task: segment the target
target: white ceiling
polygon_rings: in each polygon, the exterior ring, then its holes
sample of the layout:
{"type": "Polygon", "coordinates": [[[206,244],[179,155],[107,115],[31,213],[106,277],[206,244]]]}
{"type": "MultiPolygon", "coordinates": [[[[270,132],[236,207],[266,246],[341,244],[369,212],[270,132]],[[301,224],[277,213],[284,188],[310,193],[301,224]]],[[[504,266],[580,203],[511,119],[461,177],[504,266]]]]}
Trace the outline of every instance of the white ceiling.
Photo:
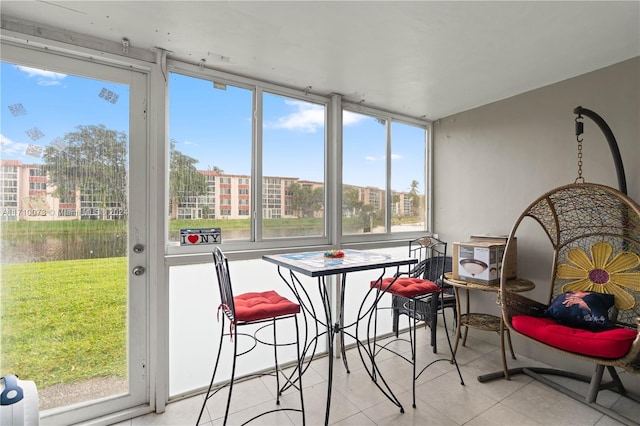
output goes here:
{"type": "Polygon", "coordinates": [[[458,1],[152,1],[3,1],[0,5],[3,17],[12,17],[117,42],[126,36],[132,47],[150,49],[157,46],[172,51],[171,57],[198,64],[204,58],[208,67],[301,89],[311,86],[311,92],[320,94],[341,93],[348,100],[413,116],[437,119],[585,73],[640,55],[640,1],[531,1],[464,2],[458,1]]]}

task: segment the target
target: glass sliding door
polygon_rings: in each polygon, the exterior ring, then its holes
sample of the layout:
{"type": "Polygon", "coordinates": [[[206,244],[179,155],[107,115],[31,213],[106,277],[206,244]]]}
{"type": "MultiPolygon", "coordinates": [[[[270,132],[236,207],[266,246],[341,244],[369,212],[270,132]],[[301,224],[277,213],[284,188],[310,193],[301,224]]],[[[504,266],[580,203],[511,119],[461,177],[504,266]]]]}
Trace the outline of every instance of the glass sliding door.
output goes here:
{"type": "Polygon", "coordinates": [[[148,402],[147,345],[147,266],[146,196],[146,137],[144,108],[131,105],[143,105],[146,94],[146,74],[3,44],[2,61],[0,176],[0,233],[1,327],[0,374],[15,374],[24,380],[33,380],[38,387],[41,417],[45,423],[67,424],[80,422],[148,402]]]}

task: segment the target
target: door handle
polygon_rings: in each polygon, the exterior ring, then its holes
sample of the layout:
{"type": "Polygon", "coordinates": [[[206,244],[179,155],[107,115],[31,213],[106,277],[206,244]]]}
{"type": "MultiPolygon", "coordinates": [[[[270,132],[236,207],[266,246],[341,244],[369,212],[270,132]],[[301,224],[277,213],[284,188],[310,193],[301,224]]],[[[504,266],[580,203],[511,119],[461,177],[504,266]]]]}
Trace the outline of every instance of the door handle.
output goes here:
{"type": "Polygon", "coordinates": [[[135,266],[132,271],[133,274],[137,276],[144,274],[145,270],[146,269],[142,266],[135,266]]]}

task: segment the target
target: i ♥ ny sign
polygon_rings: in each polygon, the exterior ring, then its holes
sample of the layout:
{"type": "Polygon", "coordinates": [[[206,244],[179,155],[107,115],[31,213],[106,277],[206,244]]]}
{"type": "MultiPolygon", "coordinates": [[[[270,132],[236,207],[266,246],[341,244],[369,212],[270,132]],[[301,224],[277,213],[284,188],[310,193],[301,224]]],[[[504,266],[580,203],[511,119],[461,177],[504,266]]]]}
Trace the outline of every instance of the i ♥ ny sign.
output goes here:
{"type": "Polygon", "coordinates": [[[180,229],[180,245],[196,245],[217,244],[221,243],[221,228],[207,228],[205,229],[180,229]]]}

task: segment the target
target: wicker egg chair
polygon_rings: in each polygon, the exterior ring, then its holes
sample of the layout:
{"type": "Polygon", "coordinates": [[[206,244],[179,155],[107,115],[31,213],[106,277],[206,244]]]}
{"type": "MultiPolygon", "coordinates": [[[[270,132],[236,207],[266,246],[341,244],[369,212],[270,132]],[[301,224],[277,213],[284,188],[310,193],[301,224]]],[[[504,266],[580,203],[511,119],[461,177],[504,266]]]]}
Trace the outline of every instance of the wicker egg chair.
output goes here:
{"type": "MultiPolygon", "coordinates": [[[[523,223],[533,219],[540,226],[551,244],[553,257],[550,283],[536,282],[537,290],[542,286],[546,289],[546,300],[542,302],[505,290],[506,276],[501,277],[500,301],[505,324],[513,332],[548,348],[595,364],[595,370],[591,378],[570,372],[544,368],[517,368],[509,370],[509,374],[527,374],[625,424],[636,422],[595,403],[600,389],[612,389],[639,402],[638,396],[627,393],[618,375],[616,367],[637,374],[640,368],[640,206],[622,192],[604,185],[585,183],[575,183],[551,190],[530,204],[516,221],[508,240],[505,256],[509,256],[514,238],[523,223]],[[604,312],[615,325],[612,330],[590,331],[550,322],[548,309],[553,299],[571,290],[613,294],[615,305],[604,312]],[[586,398],[541,375],[569,377],[590,383],[586,398]],[[605,366],[611,376],[611,381],[603,384],[602,379],[605,366]],[[616,333],[614,344],[605,333],[616,333]]],[[[505,373],[495,372],[478,378],[481,382],[503,377],[505,373]]],[[[525,243],[521,238],[518,245],[525,243]]]]}

